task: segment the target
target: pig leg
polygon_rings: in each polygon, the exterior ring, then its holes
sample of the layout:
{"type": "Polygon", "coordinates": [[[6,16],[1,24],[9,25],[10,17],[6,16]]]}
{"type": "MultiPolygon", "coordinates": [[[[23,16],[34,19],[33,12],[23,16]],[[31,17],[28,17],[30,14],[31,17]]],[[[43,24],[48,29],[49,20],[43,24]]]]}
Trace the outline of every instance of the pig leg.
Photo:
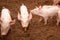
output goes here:
{"type": "Polygon", "coordinates": [[[44,18],[44,23],[45,21],[44,25],[48,24],[47,23],[47,19],[49,18],[44,18]]]}
{"type": "Polygon", "coordinates": [[[39,21],[40,23],[43,19],[44,18],[40,17],[39,21]]]}
{"type": "Polygon", "coordinates": [[[57,23],[56,23],[58,27],[60,20],[60,11],[58,11],[57,23]]]}
{"type": "Polygon", "coordinates": [[[60,21],[59,20],[58,18],[57,21],[56,25],[58,26],[60,21]]]}

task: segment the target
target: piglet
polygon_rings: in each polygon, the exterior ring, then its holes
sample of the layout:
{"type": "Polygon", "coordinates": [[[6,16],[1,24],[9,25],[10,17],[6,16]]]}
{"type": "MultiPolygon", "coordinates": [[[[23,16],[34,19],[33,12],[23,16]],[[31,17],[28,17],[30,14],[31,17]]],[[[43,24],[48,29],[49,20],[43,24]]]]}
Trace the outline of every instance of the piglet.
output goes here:
{"type": "MultiPolygon", "coordinates": [[[[51,19],[54,15],[58,14],[58,12],[60,8],[58,6],[54,6],[50,5],[52,6],[48,5],[50,6],[44,5],[45,6],[41,6],[34,8],[36,9],[34,9],[29,12],[40,16],[44,18],[44,25],[48,24],[47,23],[48,18],[50,17],[51,19]]],[[[42,19],[43,18],[39,19],[42,20],[42,19]]]]}
{"type": "Polygon", "coordinates": [[[8,32],[10,28],[10,24],[11,25],[15,24],[15,18],[13,21],[10,15],[10,13],[9,9],[8,9],[4,7],[3,8],[1,12],[0,25],[1,23],[1,35],[3,36],[7,35],[8,32]]]}
{"type": "Polygon", "coordinates": [[[22,26],[24,31],[27,31],[28,26],[30,21],[32,18],[32,14],[30,13],[29,15],[27,8],[23,3],[20,7],[20,14],[18,11],[18,20],[21,21],[22,26]]]}

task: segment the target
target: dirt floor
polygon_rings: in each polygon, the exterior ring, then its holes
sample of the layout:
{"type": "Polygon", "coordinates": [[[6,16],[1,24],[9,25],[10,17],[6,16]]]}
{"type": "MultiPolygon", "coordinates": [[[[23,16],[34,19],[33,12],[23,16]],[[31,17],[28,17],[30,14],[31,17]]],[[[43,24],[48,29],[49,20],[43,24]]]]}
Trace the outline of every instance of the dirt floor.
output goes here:
{"type": "MultiPolygon", "coordinates": [[[[27,7],[29,12],[31,12],[29,11],[35,8],[35,6],[44,5],[52,5],[52,0],[0,0],[0,13],[3,6],[4,6],[10,10],[11,12],[12,19],[16,19],[16,24],[11,26],[11,30],[8,34],[6,38],[8,40],[60,40],[60,25],[58,26],[56,26],[56,18],[54,16],[53,19],[48,19],[48,24],[46,25],[44,25],[44,21],[42,20],[40,23],[39,20],[39,16],[33,14],[33,18],[30,23],[29,26],[28,30],[26,31],[28,32],[24,32],[21,25],[20,21],[17,20],[17,13],[19,10],[19,8],[23,2],[27,7]]],[[[4,40],[5,40],[5,39],[4,38],[4,40]]]]}

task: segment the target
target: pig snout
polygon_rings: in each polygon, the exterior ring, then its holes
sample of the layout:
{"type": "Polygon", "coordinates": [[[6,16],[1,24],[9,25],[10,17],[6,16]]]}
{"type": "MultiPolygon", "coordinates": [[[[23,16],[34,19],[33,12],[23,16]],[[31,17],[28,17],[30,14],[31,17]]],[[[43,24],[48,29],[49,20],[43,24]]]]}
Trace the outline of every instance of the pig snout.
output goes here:
{"type": "Polygon", "coordinates": [[[25,21],[27,22],[20,22],[22,23],[22,27],[28,27],[29,22],[25,21]]]}
{"type": "Polygon", "coordinates": [[[6,26],[3,27],[2,25],[1,30],[1,35],[7,35],[8,32],[10,28],[9,24],[6,28],[6,26]]]}
{"type": "Polygon", "coordinates": [[[28,27],[28,23],[26,22],[22,22],[22,26],[24,31],[28,30],[26,28],[28,27]]]}
{"type": "Polygon", "coordinates": [[[39,11],[39,8],[37,6],[36,8],[30,11],[30,13],[38,15],[39,11]]]}

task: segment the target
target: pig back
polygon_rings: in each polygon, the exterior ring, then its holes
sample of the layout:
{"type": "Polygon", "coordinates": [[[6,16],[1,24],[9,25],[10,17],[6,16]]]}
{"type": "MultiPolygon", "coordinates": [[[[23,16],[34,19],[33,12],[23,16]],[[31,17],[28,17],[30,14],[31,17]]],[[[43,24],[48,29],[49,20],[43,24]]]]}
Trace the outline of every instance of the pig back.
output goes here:
{"type": "Polygon", "coordinates": [[[10,26],[9,22],[11,21],[10,11],[9,10],[5,8],[6,9],[2,9],[1,16],[2,23],[1,24],[2,27],[6,27],[10,26]]]}

